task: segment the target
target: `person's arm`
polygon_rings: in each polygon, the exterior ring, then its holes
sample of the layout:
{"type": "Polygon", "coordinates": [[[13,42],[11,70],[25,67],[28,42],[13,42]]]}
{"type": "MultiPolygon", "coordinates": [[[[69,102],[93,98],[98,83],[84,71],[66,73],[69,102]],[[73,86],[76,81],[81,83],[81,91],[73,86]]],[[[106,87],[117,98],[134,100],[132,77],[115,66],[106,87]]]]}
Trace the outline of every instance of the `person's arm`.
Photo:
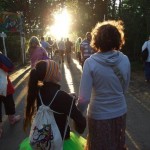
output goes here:
{"type": "Polygon", "coordinates": [[[86,109],[90,101],[92,89],[93,80],[92,77],[91,72],[90,70],[88,61],[86,60],[84,64],[82,76],[80,81],[79,94],[79,98],[77,106],[79,110],[83,113],[86,109]]]}
{"type": "Polygon", "coordinates": [[[58,96],[60,96],[62,100],[58,102],[60,103],[58,105],[57,103],[56,110],[57,111],[63,113],[67,115],[69,115],[70,110],[71,106],[71,104],[73,104],[72,106],[71,115],[70,113],[70,118],[73,119],[75,129],[78,133],[82,134],[84,131],[86,127],[86,120],[84,116],[82,114],[78,109],[76,105],[76,99],[73,99],[73,96],[70,96],[73,94],[67,94],[66,92],[62,91],[61,90],[61,95],[58,96]]]}
{"type": "Polygon", "coordinates": [[[129,86],[131,73],[131,68],[129,59],[127,57],[128,62],[127,66],[128,72],[127,70],[126,82],[124,83],[126,83],[124,87],[124,94],[126,92],[129,86]]]}
{"type": "Polygon", "coordinates": [[[82,114],[77,108],[76,103],[75,105],[76,101],[74,99],[73,104],[72,110],[71,112],[71,116],[70,116],[72,120],[73,118],[73,125],[75,130],[80,134],[82,134],[84,131],[86,127],[86,119],[82,114]]]}
{"type": "Polygon", "coordinates": [[[82,134],[84,131],[86,127],[86,119],[82,114],[77,108],[75,104],[74,105],[74,109],[72,110],[71,117],[73,120],[73,126],[76,132],[79,132],[77,133],[82,134]]]}
{"type": "Polygon", "coordinates": [[[147,41],[143,44],[142,48],[142,52],[147,46],[147,41]]]}

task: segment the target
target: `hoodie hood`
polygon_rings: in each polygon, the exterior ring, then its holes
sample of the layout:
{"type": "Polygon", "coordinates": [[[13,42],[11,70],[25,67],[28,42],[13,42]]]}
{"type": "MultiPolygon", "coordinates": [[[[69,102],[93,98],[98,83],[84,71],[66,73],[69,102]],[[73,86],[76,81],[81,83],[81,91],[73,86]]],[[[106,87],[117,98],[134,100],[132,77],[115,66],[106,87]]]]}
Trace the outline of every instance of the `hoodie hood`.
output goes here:
{"type": "Polygon", "coordinates": [[[119,51],[113,50],[114,51],[103,52],[99,52],[92,55],[91,54],[91,58],[98,62],[102,64],[103,62],[103,64],[112,66],[117,64],[120,63],[120,62],[124,56],[124,54],[123,53],[119,51]]]}

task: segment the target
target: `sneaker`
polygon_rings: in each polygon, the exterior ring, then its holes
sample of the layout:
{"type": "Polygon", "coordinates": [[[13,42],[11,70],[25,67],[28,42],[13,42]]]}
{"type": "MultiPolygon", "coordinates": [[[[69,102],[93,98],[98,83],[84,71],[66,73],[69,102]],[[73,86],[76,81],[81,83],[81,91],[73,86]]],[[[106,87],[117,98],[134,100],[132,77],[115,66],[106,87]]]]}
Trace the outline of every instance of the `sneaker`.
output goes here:
{"type": "Polygon", "coordinates": [[[13,125],[19,121],[20,121],[21,118],[20,115],[9,115],[8,118],[11,125],[13,125]]]}

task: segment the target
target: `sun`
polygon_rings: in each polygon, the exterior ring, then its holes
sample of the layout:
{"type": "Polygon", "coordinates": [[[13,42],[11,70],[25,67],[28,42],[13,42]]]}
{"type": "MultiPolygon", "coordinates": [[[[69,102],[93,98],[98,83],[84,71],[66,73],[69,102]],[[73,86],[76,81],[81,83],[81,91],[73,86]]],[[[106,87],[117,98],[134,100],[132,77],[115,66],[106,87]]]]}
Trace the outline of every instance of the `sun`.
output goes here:
{"type": "Polygon", "coordinates": [[[56,12],[54,15],[55,22],[54,23],[49,29],[48,33],[49,33],[54,37],[57,39],[59,39],[63,37],[63,38],[68,37],[70,30],[71,20],[71,16],[68,12],[67,9],[65,9],[60,12],[56,12]]]}

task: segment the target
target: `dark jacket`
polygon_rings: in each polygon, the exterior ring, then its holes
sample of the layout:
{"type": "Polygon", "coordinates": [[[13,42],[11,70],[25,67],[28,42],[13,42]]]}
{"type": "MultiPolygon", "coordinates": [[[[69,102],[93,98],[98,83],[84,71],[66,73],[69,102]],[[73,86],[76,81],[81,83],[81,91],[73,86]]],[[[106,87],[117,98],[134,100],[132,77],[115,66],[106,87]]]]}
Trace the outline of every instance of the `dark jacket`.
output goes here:
{"type": "MultiPolygon", "coordinates": [[[[58,93],[51,106],[51,109],[55,111],[64,114],[55,114],[54,112],[54,116],[59,129],[62,137],[63,138],[65,127],[67,119],[67,115],[69,114],[70,109],[73,98],[69,94],[64,91],[60,90],[58,93]]],[[[45,105],[49,105],[56,92],[60,89],[60,85],[54,83],[48,82],[46,83],[45,83],[43,87],[40,88],[40,92],[42,99],[42,100],[45,105]]],[[[70,118],[73,119],[75,128],[78,133],[83,133],[85,128],[86,128],[86,120],[81,113],[77,108],[74,100],[73,105],[70,118]]],[[[65,139],[68,139],[70,136],[70,128],[68,125],[68,127],[65,139]]],[[[39,97],[37,95],[37,106],[39,107],[41,104],[39,97]]]]}

